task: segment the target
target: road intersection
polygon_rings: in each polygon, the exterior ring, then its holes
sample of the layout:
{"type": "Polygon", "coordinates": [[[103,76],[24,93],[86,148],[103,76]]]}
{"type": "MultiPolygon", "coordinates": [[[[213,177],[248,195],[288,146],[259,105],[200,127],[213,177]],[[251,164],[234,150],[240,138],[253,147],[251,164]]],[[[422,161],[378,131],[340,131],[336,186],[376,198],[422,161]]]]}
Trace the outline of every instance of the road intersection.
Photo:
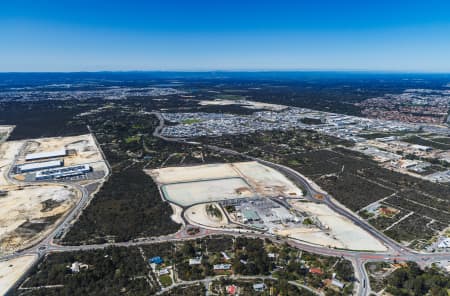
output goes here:
{"type": "MultiPolygon", "coordinates": [[[[316,202],[325,204],[332,210],[345,217],[375,237],[387,247],[389,251],[383,252],[355,251],[330,248],[311,244],[303,241],[256,232],[239,232],[235,230],[199,228],[200,232],[190,235],[187,231],[189,225],[185,225],[176,233],[163,236],[143,238],[126,242],[71,246],[55,244],[54,239],[68,229],[88,203],[92,196],[83,186],[72,183],[68,184],[81,193],[81,198],[78,203],[53,230],[50,234],[32,247],[1,257],[0,261],[16,258],[25,255],[38,255],[35,264],[42,258],[48,254],[56,252],[84,251],[105,248],[114,246],[121,247],[127,247],[154,244],[164,242],[176,242],[206,237],[214,235],[244,236],[271,240],[278,243],[286,243],[296,248],[317,254],[345,258],[351,261],[355,269],[357,281],[357,295],[370,295],[369,278],[365,266],[366,262],[377,261],[393,262],[398,261],[413,261],[422,266],[428,265],[433,262],[445,260],[450,261],[450,253],[421,253],[408,249],[384,235],[350,211],[335,201],[330,195],[323,191],[314,183],[296,171],[288,167],[257,158],[232,150],[210,145],[203,145],[207,148],[224,153],[242,156],[270,167],[279,171],[295,182],[303,187],[306,191],[305,197],[316,202]],[[320,200],[314,197],[321,195],[320,200]]],[[[185,139],[166,138],[160,134],[164,126],[164,120],[160,112],[151,112],[147,114],[156,116],[160,122],[152,135],[167,141],[197,145],[197,142],[190,142],[185,139]]],[[[27,186],[27,183],[11,179],[8,172],[5,177],[12,182],[27,186]]],[[[111,171],[108,164],[108,176],[111,171]]],[[[96,141],[97,147],[101,150],[100,146],[96,141]]],[[[25,274],[18,283],[27,275],[25,274]]]]}
{"type": "MultiPolygon", "coordinates": [[[[420,253],[409,249],[403,246],[376,230],[375,228],[335,201],[332,196],[322,190],[313,182],[298,172],[286,166],[247,155],[233,150],[211,145],[203,145],[208,148],[223,153],[242,156],[282,172],[287,177],[303,187],[306,191],[305,197],[313,201],[324,204],[337,213],[345,217],[372,235],[388,247],[388,251],[383,253],[348,251],[338,250],[316,246],[311,246],[310,244],[300,243],[290,239],[289,243],[298,248],[315,253],[332,256],[341,256],[351,260],[356,270],[356,275],[359,280],[358,295],[369,295],[370,289],[368,276],[364,266],[367,262],[374,261],[384,261],[388,262],[403,261],[413,261],[422,266],[428,265],[432,262],[446,260],[450,262],[450,253],[420,253]],[[314,198],[320,195],[320,199],[314,198]]],[[[160,122],[153,135],[167,141],[181,142],[196,145],[201,144],[196,142],[190,142],[185,139],[167,138],[160,134],[164,126],[164,119],[159,112],[150,112],[154,115],[157,116],[160,122]]]]}

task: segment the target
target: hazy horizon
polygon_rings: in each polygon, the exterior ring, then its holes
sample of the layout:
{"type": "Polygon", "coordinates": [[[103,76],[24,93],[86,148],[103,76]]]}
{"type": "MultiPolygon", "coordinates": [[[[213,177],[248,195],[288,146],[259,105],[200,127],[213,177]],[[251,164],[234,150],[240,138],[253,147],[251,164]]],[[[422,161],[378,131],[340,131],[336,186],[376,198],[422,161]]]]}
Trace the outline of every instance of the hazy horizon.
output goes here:
{"type": "Polygon", "coordinates": [[[330,1],[285,1],[281,3],[266,0],[241,3],[234,0],[225,2],[197,1],[137,1],[125,3],[121,1],[42,1],[20,0],[3,4],[0,13],[0,33],[3,45],[0,49],[0,72],[81,72],[118,71],[336,71],[450,73],[450,3],[444,0],[422,1],[391,1],[383,0],[369,3],[354,0],[342,2],[330,1]]]}

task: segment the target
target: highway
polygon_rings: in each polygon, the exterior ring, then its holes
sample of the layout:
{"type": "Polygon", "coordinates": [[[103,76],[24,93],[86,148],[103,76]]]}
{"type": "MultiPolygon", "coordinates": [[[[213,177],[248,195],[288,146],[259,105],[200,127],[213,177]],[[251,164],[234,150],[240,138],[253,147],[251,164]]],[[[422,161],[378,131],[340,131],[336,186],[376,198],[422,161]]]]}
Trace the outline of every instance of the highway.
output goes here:
{"type": "Polygon", "coordinates": [[[305,189],[306,193],[305,197],[312,201],[323,203],[337,213],[345,217],[372,235],[384,244],[388,248],[387,252],[380,253],[337,250],[318,246],[312,246],[308,244],[294,241],[291,239],[286,242],[300,249],[314,253],[332,256],[341,256],[350,260],[354,265],[356,276],[359,280],[358,291],[358,295],[369,295],[371,291],[367,272],[364,267],[367,262],[374,261],[413,261],[418,263],[419,265],[424,266],[433,262],[443,260],[450,260],[450,253],[425,254],[413,251],[401,245],[378,231],[372,226],[347,209],[336,202],[331,195],[324,191],[316,184],[298,172],[286,166],[244,154],[234,150],[195,142],[191,142],[186,139],[180,138],[169,138],[160,134],[164,126],[164,119],[159,112],[150,112],[149,114],[155,115],[160,122],[153,135],[162,139],[168,141],[197,145],[202,145],[212,150],[233,155],[238,155],[265,165],[277,170],[283,173],[287,177],[305,189]],[[318,199],[314,197],[318,194],[323,198],[318,199]]]}
{"type": "MultiPolygon", "coordinates": [[[[357,285],[357,295],[369,295],[371,291],[368,276],[364,266],[369,261],[385,261],[390,262],[407,260],[416,262],[423,266],[435,261],[444,260],[450,260],[450,253],[424,254],[407,249],[378,231],[347,209],[337,203],[330,195],[323,191],[313,182],[289,167],[246,155],[236,151],[210,145],[203,145],[208,148],[219,152],[242,156],[268,166],[281,172],[306,190],[305,197],[312,201],[323,203],[339,214],[344,216],[360,227],[364,229],[386,245],[388,252],[367,252],[335,249],[309,244],[305,242],[286,238],[278,238],[269,234],[253,232],[240,233],[234,230],[220,230],[200,228],[200,233],[193,235],[188,234],[185,226],[176,233],[164,236],[144,238],[126,242],[86,245],[75,246],[57,245],[53,241],[56,235],[65,230],[73,223],[90,200],[90,194],[83,186],[71,183],[66,185],[72,186],[82,194],[80,200],[76,205],[54,229],[51,233],[35,245],[27,249],[1,257],[0,261],[11,259],[19,256],[31,254],[38,255],[36,262],[49,253],[101,249],[113,246],[122,247],[138,246],[171,241],[180,241],[196,239],[216,234],[251,237],[271,240],[278,243],[287,243],[293,247],[313,253],[318,254],[345,258],[351,261],[354,267],[356,277],[359,281],[357,285]],[[320,199],[315,198],[318,193],[324,197],[320,199]]],[[[153,135],[164,140],[174,142],[196,145],[201,143],[190,142],[185,139],[166,138],[160,134],[164,126],[164,120],[159,112],[147,112],[147,114],[156,116],[160,121],[158,127],[154,130],[153,135]]],[[[20,182],[11,178],[7,172],[6,176],[13,184],[28,185],[28,183],[20,182]]],[[[102,152],[100,145],[96,142],[98,149],[102,152]]],[[[111,170],[108,163],[108,171],[108,176],[111,170]]]]}
{"type": "MultiPolygon", "coordinates": [[[[0,257],[0,261],[4,261],[25,255],[38,255],[34,264],[36,264],[40,259],[51,251],[54,244],[53,240],[58,235],[60,235],[70,227],[71,223],[75,221],[90,200],[91,196],[85,187],[75,183],[63,183],[67,186],[72,187],[75,191],[79,192],[81,196],[77,204],[65,214],[65,217],[55,225],[52,231],[45,237],[28,248],[0,257]]],[[[19,181],[11,177],[11,171],[15,164],[18,156],[24,147],[24,144],[16,155],[11,165],[8,170],[4,172],[4,177],[11,184],[25,186],[29,185],[46,184],[52,182],[41,183],[43,182],[29,182],[19,181]]],[[[106,179],[111,172],[110,167],[94,135],[92,135],[98,148],[101,153],[106,164],[107,170],[103,178],[106,179]]],[[[58,184],[64,184],[59,182],[53,182],[58,184]]]]}

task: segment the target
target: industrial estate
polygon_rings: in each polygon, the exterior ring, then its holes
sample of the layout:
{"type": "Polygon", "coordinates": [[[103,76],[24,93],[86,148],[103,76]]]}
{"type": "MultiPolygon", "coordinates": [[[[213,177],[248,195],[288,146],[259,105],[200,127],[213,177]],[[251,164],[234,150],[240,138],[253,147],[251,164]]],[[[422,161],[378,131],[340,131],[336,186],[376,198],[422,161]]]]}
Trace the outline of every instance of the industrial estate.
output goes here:
{"type": "MultiPolygon", "coordinates": [[[[28,140],[1,142],[0,147],[0,194],[0,253],[2,257],[10,255],[34,246],[49,237],[53,239],[60,239],[68,228],[73,217],[80,214],[81,205],[85,204],[102,183],[108,174],[108,169],[101,153],[92,135],[88,134],[72,137],[45,138],[28,140]]],[[[17,267],[0,278],[3,287],[7,288],[9,283],[17,281],[22,275],[21,271],[25,270],[37,260],[36,256],[25,255],[11,260],[11,264],[17,267]]],[[[9,260],[2,264],[9,264],[9,260]]],[[[7,271],[6,267],[1,271],[7,271]]]]}
{"type": "Polygon", "coordinates": [[[314,201],[303,196],[303,191],[280,173],[271,168],[255,162],[239,162],[241,163],[220,164],[186,167],[172,167],[153,170],[148,172],[160,186],[164,198],[174,204],[184,208],[184,217],[190,224],[213,229],[218,228],[226,228],[237,231],[261,231],[274,235],[279,235],[322,246],[360,250],[386,251],[386,247],[347,219],[322,205],[317,205],[314,201]]]}
{"type": "MultiPolygon", "coordinates": [[[[328,106],[300,106],[289,98],[301,86],[291,81],[225,80],[219,85],[215,79],[202,81],[169,79],[155,82],[123,82],[119,87],[109,80],[96,83],[18,88],[7,88],[0,93],[0,190],[0,294],[25,295],[210,295],[442,295],[450,290],[450,132],[445,119],[448,109],[436,107],[450,100],[447,90],[402,89],[399,95],[375,89],[356,101],[328,106]],[[389,96],[399,104],[418,104],[417,113],[406,115],[411,110],[405,107],[388,115],[378,112],[389,96]],[[423,106],[429,95],[433,106],[423,106]],[[267,100],[267,93],[278,94],[267,100]]],[[[317,82],[320,86],[307,86],[319,92],[328,82],[317,82]]],[[[377,85],[377,79],[362,85],[368,89],[377,85]]],[[[361,88],[360,82],[351,82],[352,88],[361,88]]]]}

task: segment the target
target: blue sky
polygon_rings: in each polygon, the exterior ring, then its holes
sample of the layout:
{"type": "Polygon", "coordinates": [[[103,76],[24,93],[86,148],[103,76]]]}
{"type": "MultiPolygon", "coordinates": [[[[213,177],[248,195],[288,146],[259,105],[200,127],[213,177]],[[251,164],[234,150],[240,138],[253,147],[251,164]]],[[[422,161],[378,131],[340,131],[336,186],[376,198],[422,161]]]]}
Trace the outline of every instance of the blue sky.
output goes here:
{"type": "Polygon", "coordinates": [[[42,0],[0,0],[0,71],[89,71],[112,70],[366,70],[450,72],[450,1],[362,0],[309,1],[225,0],[148,1],[42,0]]]}

